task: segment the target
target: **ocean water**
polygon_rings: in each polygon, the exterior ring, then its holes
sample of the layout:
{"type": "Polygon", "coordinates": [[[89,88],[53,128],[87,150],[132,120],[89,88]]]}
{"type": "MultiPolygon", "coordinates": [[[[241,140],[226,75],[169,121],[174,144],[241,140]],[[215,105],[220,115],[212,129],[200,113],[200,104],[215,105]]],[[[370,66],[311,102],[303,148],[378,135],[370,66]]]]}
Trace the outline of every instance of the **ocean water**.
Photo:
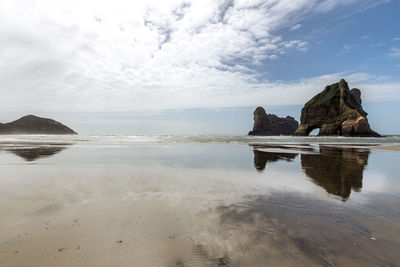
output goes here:
{"type": "Polygon", "coordinates": [[[320,137],[316,136],[304,137],[282,136],[259,136],[237,135],[4,135],[0,137],[0,143],[27,142],[34,142],[38,143],[43,142],[53,142],[78,143],[93,142],[105,144],[109,143],[112,144],[157,144],[180,143],[218,143],[241,144],[250,144],[257,143],[261,144],[276,143],[291,143],[295,144],[299,143],[310,144],[314,143],[333,144],[400,144],[400,135],[389,135],[381,138],[333,137],[320,137]]]}
{"type": "Polygon", "coordinates": [[[381,150],[382,146],[400,146],[400,136],[388,136],[383,138],[291,137],[261,137],[206,135],[194,136],[177,135],[37,136],[0,136],[0,266],[396,266],[400,265],[400,150],[381,150]]]}

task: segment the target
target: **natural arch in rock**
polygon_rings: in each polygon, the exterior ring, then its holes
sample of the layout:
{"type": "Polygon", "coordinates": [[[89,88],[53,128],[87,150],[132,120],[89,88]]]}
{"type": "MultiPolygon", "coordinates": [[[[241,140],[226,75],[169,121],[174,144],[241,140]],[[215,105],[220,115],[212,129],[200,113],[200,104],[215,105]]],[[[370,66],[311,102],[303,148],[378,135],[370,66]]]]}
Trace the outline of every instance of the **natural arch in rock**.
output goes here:
{"type": "Polygon", "coordinates": [[[379,137],[380,135],[372,130],[371,129],[367,119],[367,114],[363,109],[361,105],[361,91],[357,88],[350,90],[346,81],[342,79],[337,83],[328,86],[320,93],[315,96],[305,104],[301,112],[301,123],[296,131],[294,135],[299,136],[308,136],[312,130],[319,128],[320,130],[318,136],[324,136],[336,135],[345,136],[360,136],[379,137]]]}

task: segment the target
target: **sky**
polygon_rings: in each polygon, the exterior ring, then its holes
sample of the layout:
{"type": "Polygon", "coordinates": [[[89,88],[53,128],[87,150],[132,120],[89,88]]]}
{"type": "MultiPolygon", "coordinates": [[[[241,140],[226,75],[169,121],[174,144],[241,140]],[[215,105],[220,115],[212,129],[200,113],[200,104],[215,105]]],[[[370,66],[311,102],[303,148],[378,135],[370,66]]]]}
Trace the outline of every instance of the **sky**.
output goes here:
{"type": "Polygon", "coordinates": [[[290,115],[298,119],[303,104],[326,86],[345,78],[351,88],[361,88],[363,105],[373,129],[384,134],[400,134],[400,54],[400,1],[392,0],[153,0],[146,1],[118,0],[110,1],[74,0],[1,0],[0,8],[0,122],[9,122],[29,113],[61,121],[82,134],[144,134],[148,133],[179,134],[246,134],[252,128],[254,108],[262,105],[268,112],[283,116],[290,115]]]}

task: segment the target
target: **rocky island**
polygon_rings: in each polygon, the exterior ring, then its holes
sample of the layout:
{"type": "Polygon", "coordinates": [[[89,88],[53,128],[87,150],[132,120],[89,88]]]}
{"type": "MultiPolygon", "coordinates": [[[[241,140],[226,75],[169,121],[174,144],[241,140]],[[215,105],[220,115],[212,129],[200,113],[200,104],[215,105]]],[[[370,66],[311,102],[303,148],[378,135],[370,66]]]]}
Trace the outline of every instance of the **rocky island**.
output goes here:
{"type": "Polygon", "coordinates": [[[250,135],[270,136],[277,135],[293,135],[297,128],[299,124],[293,117],[288,116],[284,118],[279,117],[274,114],[267,114],[263,107],[257,107],[253,114],[254,114],[254,123],[253,130],[248,133],[250,135]]]}
{"type": "Polygon", "coordinates": [[[299,136],[308,136],[312,130],[320,128],[318,136],[338,136],[361,137],[380,137],[380,135],[371,129],[367,119],[367,114],[363,109],[361,103],[361,91],[355,88],[350,90],[346,81],[342,79],[337,83],[328,86],[320,93],[315,96],[305,104],[301,112],[301,123],[294,135],[299,136]]]}
{"type": "Polygon", "coordinates": [[[51,119],[38,117],[33,115],[28,115],[9,123],[0,123],[0,134],[77,134],[76,132],[61,123],[51,119]]]}

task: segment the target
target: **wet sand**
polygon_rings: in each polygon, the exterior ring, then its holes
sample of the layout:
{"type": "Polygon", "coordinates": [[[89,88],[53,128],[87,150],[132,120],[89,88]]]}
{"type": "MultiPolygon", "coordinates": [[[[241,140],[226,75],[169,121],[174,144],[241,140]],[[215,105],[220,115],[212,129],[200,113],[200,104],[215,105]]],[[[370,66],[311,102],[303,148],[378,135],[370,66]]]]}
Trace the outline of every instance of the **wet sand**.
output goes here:
{"type": "MultiPolygon", "coordinates": [[[[375,150],[373,149],[382,150],[400,150],[400,146],[398,145],[388,145],[384,144],[386,145],[361,145],[340,145],[342,147],[349,148],[366,149],[375,150]]],[[[338,145],[335,145],[336,148],[338,145]]]]}
{"type": "Polygon", "coordinates": [[[400,262],[400,202],[399,169],[396,164],[400,158],[397,152],[354,148],[311,145],[284,145],[262,146],[206,144],[141,145],[105,147],[98,144],[84,145],[80,144],[64,146],[43,145],[0,150],[1,169],[0,186],[0,266],[398,266],[400,262]]]}
{"type": "Polygon", "coordinates": [[[390,150],[400,150],[400,146],[393,146],[389,145],[385,145],[383,146],[367,146],[367,148],[374,149],[390,150]]]}

